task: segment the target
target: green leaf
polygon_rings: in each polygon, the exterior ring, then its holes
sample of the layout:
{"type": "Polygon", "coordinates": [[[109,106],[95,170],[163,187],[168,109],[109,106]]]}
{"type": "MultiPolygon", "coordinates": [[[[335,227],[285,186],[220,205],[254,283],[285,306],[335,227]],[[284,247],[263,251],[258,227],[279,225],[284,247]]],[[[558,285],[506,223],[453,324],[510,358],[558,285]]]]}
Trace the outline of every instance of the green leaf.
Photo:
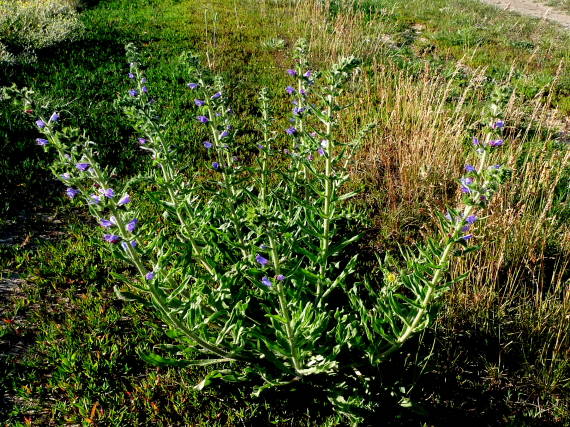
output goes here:
{"type": "Polygon", "coordinates": [[[131,292],[127,291],[122,291],[116,286],[114,286],[114,291],[117,297],[122,300],[124,301],[133,302],[137,302],[146,306],[147,306],[151,303],[150,302],[144,298],[131,292]]]}

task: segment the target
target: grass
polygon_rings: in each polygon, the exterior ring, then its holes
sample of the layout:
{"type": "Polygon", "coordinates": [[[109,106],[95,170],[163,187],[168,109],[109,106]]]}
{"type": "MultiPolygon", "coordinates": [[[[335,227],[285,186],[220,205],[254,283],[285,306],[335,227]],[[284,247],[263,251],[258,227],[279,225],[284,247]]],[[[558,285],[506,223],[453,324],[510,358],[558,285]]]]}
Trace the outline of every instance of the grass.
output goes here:
{"type": "MultiPolygon", "coordinates": [[[[174,124],[170,136],[189,161],[200,164],[200,134],[191,124],[178,55],[193,48],[234,88],[232,103],[240,116],[257,112],[250,101],[264,84],[276,95],[282,95],[291,44],[302,34],[310,40],[313,64],[321,68],[342,54],[354,54],[364,59],[359,88],[352,94],[355,105],[343,122],[343,130],[349,138],[362,122],[379,122],[367,141],[352,175],[356,185],[365,189],[360,201],[370,212],[372,224],[363,255],[395,249],[395,242],[412,242],[435,228],[434,213],[456,197],[455,179],[462,168],[473,124],[495,85],[505,85],[513,94],[506,97],[509,144],[506,157],[515,177],[501,193],[482,232],[483,250],[453,266],[455,275],[470,271],[470,277],[454,289],[435,328],[423,337],[423,347],[409,346],[409,353],[428,360],[421,377],[410,362],[391,369],[415,405],[406,411],[388,400],[383,418],[394,425],[477,423],[481,425],[562,425],[569,419],[570,379],[568,319],[570,312],[569,275],[570,236],[568,202],[568,147],[557,131],[563,123],[553,109],[570,113],[570,73],[559,65],[570,60],[569,36],[538,21],[503,14],[472,1],[361,1],[355,6],[337,2],[249,1],[102,0],[84,11],[85,39],[38,52],[38,62],[0,69],[0,82],[31,87],[41,97],[42,113],[62,111],[67,123],[85,129],[100,146],[103,161],[115,167],[119,176],[129,176],[148,166],[137,152],[135,138],[113,103],[119,92],[128,90],[123,44],[132,40],[141,46],[150,84],[159,104],[174,124]]],[[[30,142],[36,137],[29,117],[4,103],[1,129],[3,158],[0,162],[3,219],[0,223],[0,238],[14,238],[0,247],[0,269],[4,278],[16,274],[25,281],[14,295],[0,294],[0,388],[6,397],[0,404],[0,420],[9,424],[222,425],[325,425],[337,422],[318,399],[302,401],[312,390],[291,390],[253,400],[245,387],[217,386],[200,394],[193,388],[205,371],[174,368],[155,368],[142,362],[136,352],[168,340],[161,324],[142,308],[116,300],[109,271],[124,271],[122,264],[110,264],[89,220],[62,200],[61,190],[44,170],[46,162],[30,142]]],[[[255,137],[244,131],[243,138],[255,137]]]]}

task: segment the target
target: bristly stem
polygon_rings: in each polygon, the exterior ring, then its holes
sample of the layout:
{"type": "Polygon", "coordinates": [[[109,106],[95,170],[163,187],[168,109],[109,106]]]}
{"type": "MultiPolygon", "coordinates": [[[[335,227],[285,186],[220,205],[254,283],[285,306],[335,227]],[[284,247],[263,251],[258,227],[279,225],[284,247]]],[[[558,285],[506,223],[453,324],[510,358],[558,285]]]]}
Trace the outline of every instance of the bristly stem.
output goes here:
{"type": "MultiPolygon", "coordinates": [[[[300,364],[294,331],[294,327],[292,321],[285,294],[284,285],[282,280],[276,280],[276,289],[278,296],[280,311],[285,321],[285,325],[287,337],[289,343],[291,355],[291,360],[296,373],[300,374],[301,367],[300,364]]],[[[269,239],[271,255],[276,275],[278,277],[281,273],[280,263],[275,240],[272,234],[270,232],[267,239],[269,239]]]]}
{"type": "MultiPolygon", "coordinates": [[[[151,280],[148,288],[155,302],[161,311],[170,321],[174,325],[192,340],[205,349],[219,356],[235,360],[247,360],[239,356],[231,354],[222,349],[203,340],[193,332],[188,329],[183,323],[168,311],[163,302],[156,284],[151,280]]],[[[131,245],[127,244],[125,246],[130,258],[137,269],[143,280],[145,280],[147,271],[137,251],[131,245]]],[[[115,218],[116,224],[119,230],[120,237],[127,242],[129,233],[120,215],[114,206],[109,207],[111,215],[115,218]]],[[[95,181],[103,188],[107,187],[106,179],[96,165],[97,164],[90,153],[84,153],[85,158],[90,162],[95,177],[95,181]]]]}
{"type": "Polygon", "coordinates": [[[325,134],[328,143],[325,161],[325,183],[323,215],[323,234],[320,240],[320,260],[319,279],[317,283],[317,290],[316,294],[317,302],[317,306],[321,307],[322,285],[326,273],[328,261],[327,253],[329,248],[330,240],[331,208],[331,203],[334,190],[334,185],[332,177],[332,156],[333,152],[332,123],[333,119],[332,114],[333,97],[331,88],[331,92],[327,96],[327,105],[326,114],[327,120],[325,134]]]}
{"type": "MultiPolygon", "coordinates": [[[[380,354],[379,359],[382,360],[395,351],[399,349],[408,338],[415,332],[426,313],[434,295],[436,289],[444,274],[452,248],[454,247],[457,241],[459,233],[465,224],[464,219],[471,215],[474,209],[474,205],[465,205],[459,221],[456,222],[452,230],[442,253],[437,262],[435,269],[435,273],[429,283],[427,291],[423,299],[419,304],[419,309],[410,323],[406,325],[404,330],[391,346],[380,354]]],[[[478,172],[480,173],[484,168],[487,155],[487,151],[484,151],[479,163],[478,172]]],[[[487,183],[483,183],[484,188],[487,183]]]]}

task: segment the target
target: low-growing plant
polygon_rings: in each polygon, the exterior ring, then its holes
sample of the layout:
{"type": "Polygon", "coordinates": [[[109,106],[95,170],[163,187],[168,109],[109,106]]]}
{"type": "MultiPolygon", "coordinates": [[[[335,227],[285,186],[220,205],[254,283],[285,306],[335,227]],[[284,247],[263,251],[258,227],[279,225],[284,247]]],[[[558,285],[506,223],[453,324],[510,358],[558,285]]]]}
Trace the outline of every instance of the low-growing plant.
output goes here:
{"type": "Polygon", "coordinates": [[[195,54],[183,56],[188,74],[187,92],[195,110],[195,122],[210,136],[199,145],[209,160],[206,167],[196,168],[179,162],[175,142],[165,139],[168,122],[160,116],[133,45],[126,46],[132,86],[119,102],[136,131],[139,147],[151,156],[153,169],[124,183],[112,179],[113,172],[97,164],[97,146],[76,128],[60,127],[59,113],[35,121],[43,136],[35,141],[46,151],[56,151],[52,172],[67,186],[66,195],[87,207],[104,231],[102,236],[114,256],[135,267],[140,279],[113,273],[124,287],[116,286],[118,297],[151,307],[168,326],[167,335],[179,343],[160,347],[161,354],[143,354],[144,359],[159,365],[214,366],[197,387],[202,388],[215,379],[238,381],[260,376],[254,395],[268,388],[308,381],[320,382],[336,410],[358,421],[358,408],[371,408],[375,403],[369,387],[376,371],[412,337],[429,326],[441,296],[459,279],[448,275],[451,258],[478,249],[472,243],[474,226],[500,184],[510,173],[495,161],[495,150],[504,143],[500,135],[504,126],[499,105],[493,104],[485,114],[485,126],[473,141],[477,163],[465,166],[465,175],[458,182],[462,196],[461,205],[438,215],[442,234],[428,238],[422,246],[401,248],[400,254],[378,256],[376,273],[365,275],[358,258],[358,241],[362,238],[365,215],[350,200],[359,193],[351,189],[349,169],[362,139],[374,125],[365,125],[357,139],[345,142],[337,135],[343,109],[350,108],[347,89],[355,85],[359,61],[353,57],[343,58],[326,72],[312,72],[306,59],[307,44],[300,40],[295,49],[296,67],[287,70],[292,82],[283,92],[293,105],[290,123],[280,130],[272,116],[272,103],[267,89],[259,92],[258,142],[252,147],[241,143],[238,119],[228,104],[229,94],[221,79],[201,67],[195,54]],[[142,211],[142,201],[152,202],[154,209],[142,211]],[[134,185],[147,191],[133,193],[134,185]]]}
{"type": "Polygon", "coordinates": [[[0,1],[0,62],[14,62],[19,58],[30,57],[35,50],[51,46],[57,43],[76,39],[80,34],[83,28],[76,9],[77,3],[70,0],[12,0],[10,1],[0,1]]]}

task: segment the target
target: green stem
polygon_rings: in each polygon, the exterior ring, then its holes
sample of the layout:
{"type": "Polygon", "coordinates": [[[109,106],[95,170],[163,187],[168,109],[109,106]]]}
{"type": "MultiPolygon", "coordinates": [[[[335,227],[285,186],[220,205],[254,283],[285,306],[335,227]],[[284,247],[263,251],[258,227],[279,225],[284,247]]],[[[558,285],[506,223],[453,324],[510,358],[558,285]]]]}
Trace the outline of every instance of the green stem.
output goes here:
{"type": "MultiPolygon", "coordinates": [[[[278,280],[276,282],[276,287],[281,314],[285,320],[285,324],[286,332],[290,348],[293,367],[298,374],[302,375],[300,372],[300,365],[294,332],[291,318],[284,292],[284,286],[282,281],[278,280]]],[[[271,249],[271,255],[276,275],[281,275],[280,264],[275,241],[272,235],[269,233],[269,241],[271,249]]]]}
{"type": "MultiPolygon", "coordinates": [[[[187,238],[191,245],[194,257],[213,278],[216,282],[219,281],[219,276],[215,270],[203,256],[200,248],[196,241],[192,236],[192,233],[185,221],[179,209],[177,209],[177,203],[176,196],[173,189],[167,184],[167,189],[170,200],[176,212],[177,218],[182,228],[184,236],[187,238]]],[[[144,113],[148,124],[153,128],[153,136],[149,136],[151,141],[158,143],[165,157],[163,162],[160,164],[163,177],[168,184],[174,181],[174,174],[166,146],[160,136],[159,129],[151,118],[145,113],[144,113]]]]}
{"type": "MultiPolygon", "coordinates": [[[[240,244],[240,251],[244,259],[248,255],[244,247],[245,245],[243,235],[240,228],[240,223],[237,218],[235,206],[229,206],[228,210],[230,219],[232,222],[236,231],[237,237],[240,244]]],[[[210,106],[209,100],[207,102],[210,128],[213,139],[213,145],[219,158],[220,156],[220,143],[216,128],[213,123],[215,115],[210,106]]],[[[222,167],[221,173],[222,173],[224,184],[230,191],[231,196],[230,200],[235,202],[237,193],[235,190],[233,180],[226,172],[226,168],[222,167]]],[[[232,159],[228,150],[224,153],[226,159],[225,163],[229,168],[232,163],[232,159]]]]}
{"type": "Polygon", "coordinates": [[[330,243],[331,203],[334,190],[334,184],[332,180],[332,140],[331,136],[332,128],[332,109],[333,97],[330,93],[327,97],[327,116],[328,120],[326,124],[326,130],[325,132],[328,143],[325,161],[325,181],[324,202],[323,213],[324,217],[323,222],[323,235],[320,240],[320,258],[319,279],[317,283],[316,298],[317,296],[317,306],[320,307],[322,303],[322,285],[327,267],[327,254],[330,243]]]}
{"type": "MultiPolygon", "coordinates": [[[[423,299],[420,304],[420,308],[411,322],[391,346],[380,355],[380,359],[384,359],[390,354],[400,348],[403,344],[416,330],[419,324],[426,313],[429,306],[434,296],[435,289],[443,276],[451,250],[456,242],[459,231],[464,227],[465,223],[462,220],[457,222],[452,232],[441,256],[438,261],[435,274],[429,284],[428,289],[423,299]]],[[[474,206],[468,205],[463,209],[462,219],[466,218],[472,213],[474,206]]],[[[481,172],[485,164],[487,154],[486,150],[481,157],[478,172],[481,172]]],[[[487,186],[485,181],[483,187],[487,186]]]]}
{"type": "MultiPolygon", "coordinates": [[[[171,323],[188,337],[207,350],[222,357],[234,360],[245,360],[244,358],[227,352],[218,347],[203,340],[193,332],[176,317],[169,312],[162,299],[158,288],[154,281],[150,281],[149,290],[154,302],[171,323]]],[[[131,258],[143,280],[145,280],[146,270],[139,255],[131,245],[126,245],[127,250],[131,258]]],[[[128,232],[116,209],[114,207],[110,209],[111,214],[114,216],[122,238],[124,239],[128,236],[128,232]]]]}

